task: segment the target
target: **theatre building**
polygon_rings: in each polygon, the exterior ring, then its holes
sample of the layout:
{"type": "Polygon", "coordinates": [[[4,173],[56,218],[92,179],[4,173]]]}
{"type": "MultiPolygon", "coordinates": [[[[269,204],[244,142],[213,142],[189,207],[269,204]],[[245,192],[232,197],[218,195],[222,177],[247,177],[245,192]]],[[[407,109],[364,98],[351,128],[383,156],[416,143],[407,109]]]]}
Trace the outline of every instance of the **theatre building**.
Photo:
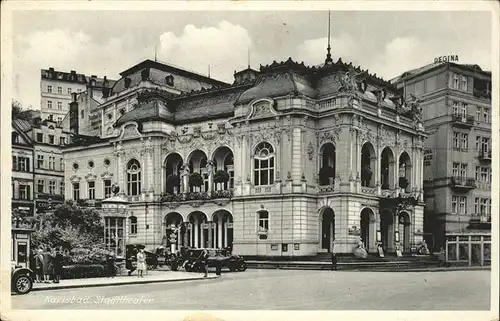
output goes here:
{"type": "Polygon", "coordinates": [[[66,197],[88,204],[99,204],[105,223],[105,240],[109,247],[122,255],[126,244],[141,243],[150,248],[163,244],[174,250],[181,246],[204,247],[232,247],[235,253],[251,256],[313,256],[323,252],[351,253],[361,239],[369,252],[375,252],[380,242],[386,251],[393,252],[398,242],[405,251],[422,239],[423,219],[423,194],[422,183],[424,130],[417,101],[405,101],[398,90],[388,82],[340,60],[333,62],[329,55],[323,65],[310,67],[292,60],[261,66],[259,71],[250,68],[234,73],[234,83],[229,84],[159,62],[147,60],[124,71],[98,106],[90,106],[77,96],[71,104],[68,129],[72,134],[72,142],[64,148],[66,197]],[[81,110],[88,112],[89,118],[101,120],[93,127],[80,123],[81,110]]]}

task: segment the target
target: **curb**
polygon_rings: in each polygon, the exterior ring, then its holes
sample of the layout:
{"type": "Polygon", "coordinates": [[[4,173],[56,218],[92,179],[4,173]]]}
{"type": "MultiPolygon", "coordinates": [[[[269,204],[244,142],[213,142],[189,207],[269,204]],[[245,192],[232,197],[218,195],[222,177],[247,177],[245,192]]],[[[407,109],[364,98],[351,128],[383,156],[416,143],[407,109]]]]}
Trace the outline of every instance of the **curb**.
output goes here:
{"type": "Polygon", "coordinates": [[[43,288],[39,288],[33,287],[31,292],[38,291],[54,290],[65,289],[79,288],[100,287],[108,286],[131,285],[137,284],[160,283],[165,283],[174,282],[189,281],[202,280],[215,279],[219,277],[215,276],[207,276],[209,277],[181,278],[177,279],[155,280],[144,280],[132,282],[128,281],[123,281],[114,283],[104,284],[99,283],[95,284],[70,285],[62,285],[54,286],[43,288]]]}

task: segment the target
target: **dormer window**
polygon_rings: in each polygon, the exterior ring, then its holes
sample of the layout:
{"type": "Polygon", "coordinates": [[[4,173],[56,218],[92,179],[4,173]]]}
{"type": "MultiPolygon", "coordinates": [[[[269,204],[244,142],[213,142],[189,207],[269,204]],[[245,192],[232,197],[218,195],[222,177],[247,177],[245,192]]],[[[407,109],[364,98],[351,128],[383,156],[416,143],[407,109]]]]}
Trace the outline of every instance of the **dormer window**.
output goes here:
{"type": "Polygon", "coordinates": [[[168,86],[173,86],[174,84],[174,77],[171,75],[165,77],[165,81],[168,86]]]}
{"type": "Polygon", "coordinates": [[[124,79],[124,82],[125,88],[129,88],[131,83],[131,79],[127,77],[127,78],[124,79]]]}

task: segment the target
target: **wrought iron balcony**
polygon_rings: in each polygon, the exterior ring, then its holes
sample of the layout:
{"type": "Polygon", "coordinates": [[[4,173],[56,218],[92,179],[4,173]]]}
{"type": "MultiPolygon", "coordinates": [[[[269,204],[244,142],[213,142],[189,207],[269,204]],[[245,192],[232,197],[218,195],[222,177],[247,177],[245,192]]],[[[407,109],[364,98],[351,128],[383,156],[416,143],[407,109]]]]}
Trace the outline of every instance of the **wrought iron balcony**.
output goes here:
{"type": "Polygon", "coordinates": [[[479,157],[477,157],[481,160],[487,161],[491,161],[492,159],[492,154],[491,150],[481,150],[479,153],[479,157]]]}
{"type": "Polygon", "coordinates": [[[454,114],[452,117],[453,124],[458,127],[470,128],[470,127],[474,126],[475,122],[475,120],[474,116],[468,115],[466,115],[454,114]]]}
{"type": "Polygon", "coordinates": [[[451,187],[458,189],[468,190],[475,189],[476,187],[476,181],[474,178],[458,177],[452,177],[451,180],[451,187]]]}

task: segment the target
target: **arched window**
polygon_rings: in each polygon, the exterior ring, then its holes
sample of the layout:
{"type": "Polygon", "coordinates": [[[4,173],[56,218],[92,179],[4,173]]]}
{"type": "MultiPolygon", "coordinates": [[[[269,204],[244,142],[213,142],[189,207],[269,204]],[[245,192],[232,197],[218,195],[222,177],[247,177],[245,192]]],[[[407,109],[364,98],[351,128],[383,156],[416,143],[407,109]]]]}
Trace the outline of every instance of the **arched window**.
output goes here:
{"type": "Polygon", "coordinates": [[[130,160],[127,166],[127,183],[128,195],[131,196],[139,195],[141,190],[141,169],[140,164],[137,160],[133,159],[131,160],[130,160]]]}
{"type": "Polygon", "coordinates": [[[133,235],[137,234],[137,217],[133,216],[131,216],[130,218],[129,216],[130,226],[130,234],[133,235]]]}
{"type": "Polygon", "coordinates": [[[254,155],[254,186],[270,185],[274,183],[275,156],[273,147],[267,142],[262,142],[256,147],[254,155]]]}

